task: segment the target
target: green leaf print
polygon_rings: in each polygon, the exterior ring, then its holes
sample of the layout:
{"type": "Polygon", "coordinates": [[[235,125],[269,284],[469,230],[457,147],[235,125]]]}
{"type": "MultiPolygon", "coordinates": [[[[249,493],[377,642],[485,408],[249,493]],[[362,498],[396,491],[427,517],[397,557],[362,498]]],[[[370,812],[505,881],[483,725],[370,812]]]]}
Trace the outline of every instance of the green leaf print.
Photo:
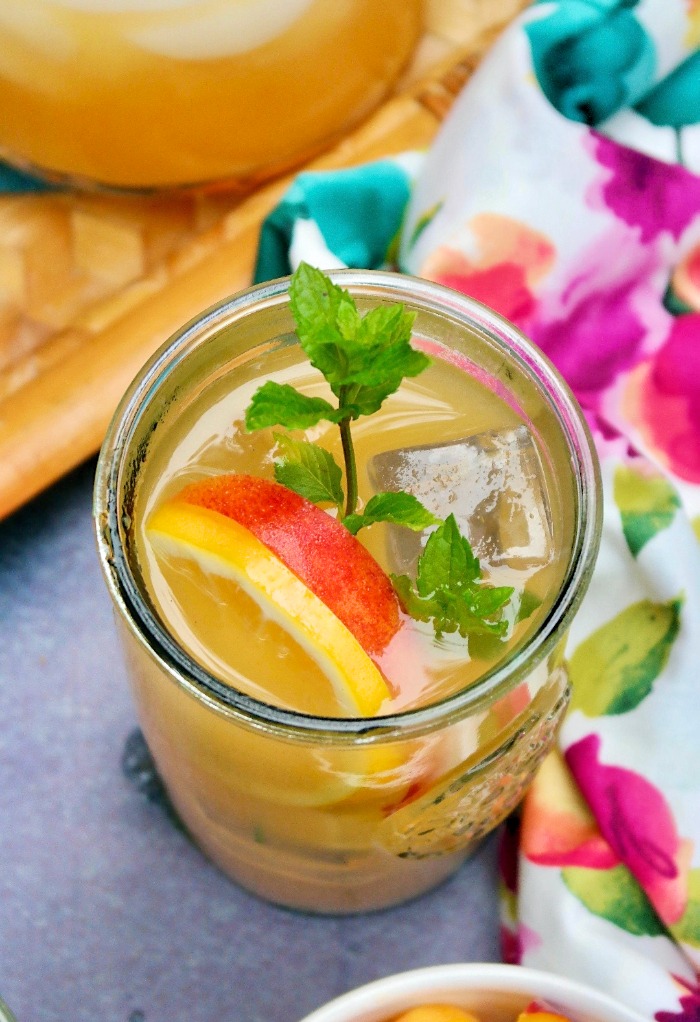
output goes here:
{"type": "Polygon", "coordinates": [[[628,467],[619,467],[615,473],[614,486],[614,499],[621,513],[623,531],[630,550],[635,558],[647,542],[659,532],[670,525],[680,505],[679,496],[669,481],[660,475],[649,476],[628,467]]]}
{"type": "Polygon", "coordinates": [[[562,878],[566,886],[592,914],[602,917],[631,934],[655,936],[666,932],[642,888],[626,866],[619,865],[606,870],[578,867],[567,867],[562,870],[562,878]]]}
{"type": "Polygon", "coordinates": [[[665,666],[673,643],[678,633],[682,600],[677,600],[658,605],[646,599],[630,606],[597,630],[578,646],[569,661],[569,670],[573,691],[571,709],[577,708],[590,717],[625,713],[635,708],[651,691],[653,683],[665,666]]]}
{"type": "Polygon", "coordinates": [[[417,220],[410,237],[409,244],[409,248],[413,247],[422,233],[432,221],[443,206],[443,202],[439,201],[422,214],[417,220]]]}
{"type": "Polygon", "coordinates": [[[671,928],[676,939],[694,947],[700,947],[700,869],[696,868],[690,871],[688,889],[688,903],[684,913],[679,922],[671,928]]]}

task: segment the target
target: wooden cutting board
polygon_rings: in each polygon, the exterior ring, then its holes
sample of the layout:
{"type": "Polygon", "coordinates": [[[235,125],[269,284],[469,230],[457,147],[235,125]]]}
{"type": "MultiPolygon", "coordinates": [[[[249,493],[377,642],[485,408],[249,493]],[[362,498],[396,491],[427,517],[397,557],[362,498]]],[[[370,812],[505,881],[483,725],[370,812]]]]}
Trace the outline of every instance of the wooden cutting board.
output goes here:
{"type": "MultiPolygon", "coordinates": [[[[210,305],[251,284],[261,222],[285,192],[293,174],[264,185],[248,196],[228,193],[135,197],[53,193],[0,196],[0,519],[8,515],[98,450],[119,398],[143,363],[175,330],[210,305]]],[[[500,30],[526,5],[526,0],[427,0],[425,34],[395,93],[370,119],[303,170],[340,168],[429,145],[452,102],[500,30]]]]}

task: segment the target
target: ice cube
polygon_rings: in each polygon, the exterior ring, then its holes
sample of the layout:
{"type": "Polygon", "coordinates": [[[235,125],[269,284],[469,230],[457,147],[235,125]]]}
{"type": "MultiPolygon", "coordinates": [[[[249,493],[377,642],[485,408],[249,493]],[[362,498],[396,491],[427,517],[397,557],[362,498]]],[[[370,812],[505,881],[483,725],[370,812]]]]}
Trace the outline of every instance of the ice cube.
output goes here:
{"type": "MultiPolygon", "coordinates": [[[[373,457],[369,465],[370,480],[376,491],[404,490],[413,494],[433,513],[443,519],[453,512],[461,529],[469,539],[476,554],[486,567],[522,570],[543,566],[553,557],[552,525],[539,452],[526,425],[511,430],[485,432],[443,445],[424,445],[384,452],[373,457]]],[[[412,573],[427,537],[398,526],[390,526],[389,550],[393,571],[412,573]]]]}

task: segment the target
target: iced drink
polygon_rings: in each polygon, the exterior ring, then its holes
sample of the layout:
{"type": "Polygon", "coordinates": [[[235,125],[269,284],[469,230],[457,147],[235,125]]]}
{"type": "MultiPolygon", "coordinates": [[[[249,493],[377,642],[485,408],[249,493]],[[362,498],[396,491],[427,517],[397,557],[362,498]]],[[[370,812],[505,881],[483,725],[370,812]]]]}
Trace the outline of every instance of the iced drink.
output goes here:
{"type": "Polygon", "coordinates": [[[49,175],[122,188],[146,188],[256,179],[300,161],[342,135],[380,102],[408,59],[421,32],[420,0],[217,0],[26,0],[0,4],[0,152],[5,158],[49,175]]]}
{"type": "MultiPolygon", "coordinates": [[[[387,906],[426,890],[453,872],[477,842],[513,809],[553,740],[569,696],[563,646],[567,626],[585,588],[597,547],[599,510],[595,459],[578,409],[554,370],[507,323],[472,301],[432,284],[390,274],[347,272],[333,277],[353,295],[361,312],[397,301],[416,314],[411,344],[431,362],[384,401],[379,411],[353,424],[360,508],[379,492],[409,492],[439,521],[452,516],[478,556],[485,588],[512,593],[498,613],[499,626],[464,636],[414,618],[398,599],[398,625],[370,656],[386,684],[373,703],[356,700],[354,671],[364,668],[352,649],[329,669],[300,622],[272,613],[256,591],[218,561],[173,541],[172,521],[162,509],[182,509],[181,494],[198,494],[223,478],[264,481],[244,484],[241,514],[255,514],[258,489],[274,486],[275,458],[284,443],[277,428],[247,428],[245,412],[262,381],[272,381],[325,401],[329,390],[296,341],[285,281],[237,295],[188,327],[146,367],[127,395],[102,451],[96,489],[96,517],[105,573],[115,601],[142,728],[175,807],[198,844],[232,876],[266,898],[310,911],[347,912],[387,906]]],[[[436,527],[410,530],[392,521],[379,521],[356,536],[387,577],[412,577],[436,527]]],[[[352,587],[346,569],[354,554],[333,554],[333,537],[318,543],[331,606],[352,587]]],[[[342,459],[336,425],[321,423],[295,433],[342,459]]],[[[360,604],[378,621],[385,613],[359,572],[360,604]]]]}

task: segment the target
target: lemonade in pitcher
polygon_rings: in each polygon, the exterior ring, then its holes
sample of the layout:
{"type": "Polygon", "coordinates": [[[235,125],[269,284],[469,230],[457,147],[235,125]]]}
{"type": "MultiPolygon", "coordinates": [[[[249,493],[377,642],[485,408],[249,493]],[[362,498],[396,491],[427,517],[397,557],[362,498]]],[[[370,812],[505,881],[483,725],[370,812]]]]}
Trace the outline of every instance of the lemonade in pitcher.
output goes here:
{"type": "Polygon", "coordinates": [[[159,188],[229,181],[248,183],[299,162],[346,133],[381,101],[412,53],[421,31],[421,0],[209,0],[24,0],[0,5],[0,153],[6,159],[51,177],[120,188],[159,188]]]}
{"type": "Polygon", "coordinates": [[[232,876],[267,899],[311,911],[342,912],[382,907],[424,891],[454,871],[476,842],[514,808],[551,743],[566,705],[568,689],[562,645],[566,627],[586,585],[597,547],[599,512],[595,459],[579,412],[554,370],[503,320],[471,301],[436,285],[386,273],[340,273],[331,279],[303,264],[291,279],[247,291],[192,323],[149,364],[126,397],[101,454],[96,490],[98,534],[106,577],[115,600],[141,726],[175,808],[199,845],[232,876]]]}

